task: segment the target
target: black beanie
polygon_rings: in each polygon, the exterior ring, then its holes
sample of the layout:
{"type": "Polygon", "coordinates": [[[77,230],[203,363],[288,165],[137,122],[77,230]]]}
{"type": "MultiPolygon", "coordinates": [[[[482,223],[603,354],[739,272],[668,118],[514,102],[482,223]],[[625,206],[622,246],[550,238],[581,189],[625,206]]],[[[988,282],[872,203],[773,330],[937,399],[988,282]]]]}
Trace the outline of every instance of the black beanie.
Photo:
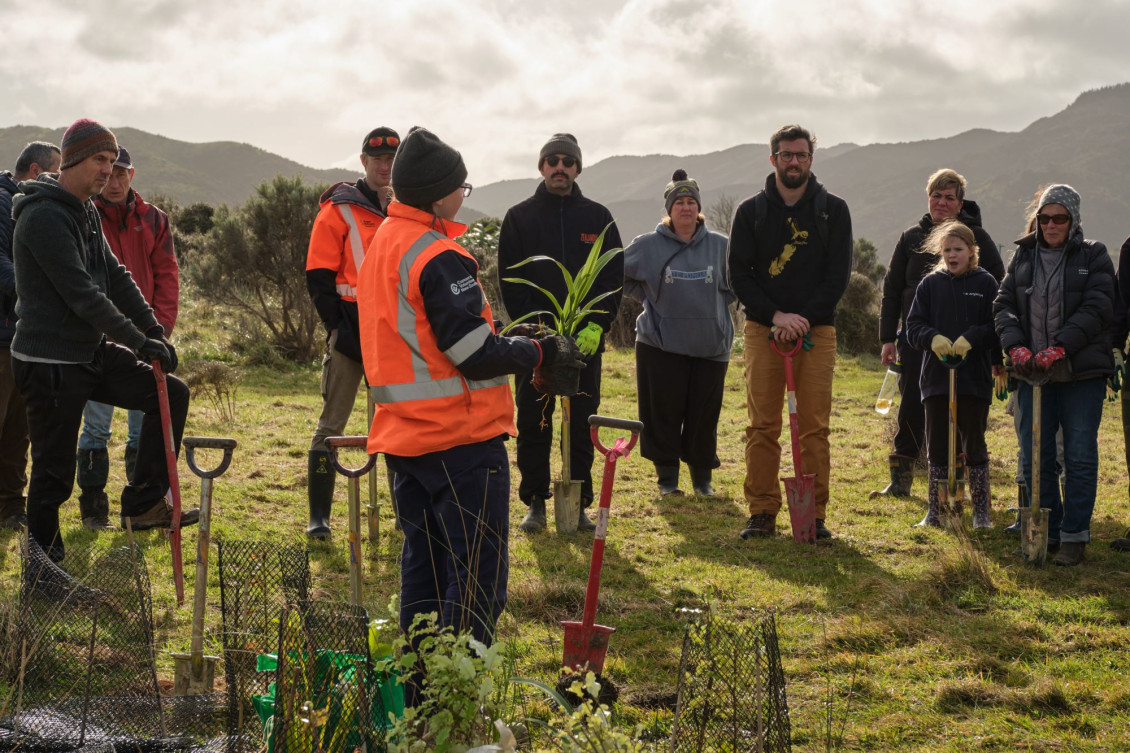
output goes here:
{"type": "Polygon", "coordinates": [[[581,173],[581,151],[576,138],[570,133],[559,133],[552,136],[548,142],[543,146],[539,154],[538,169],[540,170],[544,160],[548,155],[561,154],[574,158],[577,163],[577,173],[581,173]]]}
{"type": "Polygon", "coordinates": [[[696,181],[689,179],[685,170],[678,169],[673,173],[671,182],[667,185],[664,192],[665,206],[668,216],[676,200],[683,196],[689,196],[694,199],[701,209],[702,204],[699,187],[696,181]]]}
{"type": "Polygon", "coordinates": [[[413,126],[401,143],[394,159],[391,177],[392,188],[396,199],[401,202],[431,212],[432,204],[449,195],[464,183],[468,174],[460,153],[446,144],[426,128],[413,126]]]}
{"type": "Polygon", "coordinates": [[[362,153],[371,156],[377,156],[383,154],[395,154],[400,140],[398,134],[394,129],[382,126],[373,130],[366,136],[362,146],[362,153]]]}

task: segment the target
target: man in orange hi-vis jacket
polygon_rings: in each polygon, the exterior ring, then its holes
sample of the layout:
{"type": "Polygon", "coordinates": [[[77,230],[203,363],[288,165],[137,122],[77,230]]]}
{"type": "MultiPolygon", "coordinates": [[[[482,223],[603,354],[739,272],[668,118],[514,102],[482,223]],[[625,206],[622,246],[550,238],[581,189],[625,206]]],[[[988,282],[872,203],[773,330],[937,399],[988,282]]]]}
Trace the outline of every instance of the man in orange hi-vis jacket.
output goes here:
{"type": "Polygon", "coordinates": [[[322,410],[309,448],[308,461],[309,538],[322,539],[330,537],[329,523],[336,476],[328,458],[325,438],[343,434],[355,401],[363,373],[361,348],[358,337],[357,272],[376,230],[384,219],[391,196],[390,184],[393,159],[400,141],[397,132],[388,127],[379,127],[370,132],[364,140],[360,157],[365,174],[354,183],[340,182],[327,189],[320,199],[321,208],[313,226],[307,257],[307,286],[316,309],[325,326],[327,340],[321,375],[322,410]]]}

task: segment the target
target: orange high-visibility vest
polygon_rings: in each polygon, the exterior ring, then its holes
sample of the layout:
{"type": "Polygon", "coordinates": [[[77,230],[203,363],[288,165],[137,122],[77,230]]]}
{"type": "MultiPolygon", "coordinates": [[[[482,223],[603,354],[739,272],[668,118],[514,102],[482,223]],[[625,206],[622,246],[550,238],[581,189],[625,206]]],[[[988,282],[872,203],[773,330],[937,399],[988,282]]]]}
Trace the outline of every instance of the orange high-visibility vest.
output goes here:
{"type": "Polygon", "coordinates": [[[454,365],[479,349],[493,331],[493,314],[480,285],[483,324],[446,351],[441,351],[425,310],[419,283],[422,270],[437,255],[450,250],[473,260],[472,256],[454,240],[466,227],[455,222],[438,222],[444,233],[432,229],[437,220],[433,214],[394,201],[389,205],[388,216],[377,232],[359,274],[358,299],[362,356],[375,407],[367,448],[369,453],[417,456],[494,438],[503,434],[516,435],[513,400],[507,375],[485,380],[468,380],[454,365]]]}
{"type": "Polygon", "coordinates": [[[321,207],[314,223],[308,248],[306,270],[327,269],[335,271],[337,292],[343,300],[355,301],[359,268],[366,252],[384,216],[373,211],[373,206],[354,184],[342,182],[331,187],[320,198],[321,207]]]}

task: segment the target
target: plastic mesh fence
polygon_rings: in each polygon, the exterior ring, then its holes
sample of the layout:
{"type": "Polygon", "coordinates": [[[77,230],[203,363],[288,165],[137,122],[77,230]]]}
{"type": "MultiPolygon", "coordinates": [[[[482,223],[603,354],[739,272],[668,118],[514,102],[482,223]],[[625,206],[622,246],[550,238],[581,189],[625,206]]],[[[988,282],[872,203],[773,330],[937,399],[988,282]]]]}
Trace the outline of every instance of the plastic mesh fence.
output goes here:
{"type": "Polygon", "coordinates": [[[258,656],[275,651],[278,641],[280,616],[284,608],[309,598],[310,576],[308,553],[304,546],[250,541],[233,541],[217,540],[223,629],[224,666],[228,700],[228,730],[230,734],[263,741],[263,727],[252,704],[252,696],[266,694],[275,674],[257,670],[258,656]]]}
{"type": "Polygon", "coordinates": [[[285,609],[280,621],[273,717],[268,723],[268,751],[383,751],[385,747],[384,733],[388,711],[393,709],[392,684],[373,671],[369,653],[367,612],[361,608],[347,605],[305,602],[285,609]]]}
{"type": "Polygon", "coordinates": [[[784,675],[781,665],[774,614],[769,612],[749,621],[737,621],[712,615],[686,628],[678,679],[678,697],[671,747],[673,753],[696,753],[715,750],[736,751],[791,751],[791,734],[784,675]]]}

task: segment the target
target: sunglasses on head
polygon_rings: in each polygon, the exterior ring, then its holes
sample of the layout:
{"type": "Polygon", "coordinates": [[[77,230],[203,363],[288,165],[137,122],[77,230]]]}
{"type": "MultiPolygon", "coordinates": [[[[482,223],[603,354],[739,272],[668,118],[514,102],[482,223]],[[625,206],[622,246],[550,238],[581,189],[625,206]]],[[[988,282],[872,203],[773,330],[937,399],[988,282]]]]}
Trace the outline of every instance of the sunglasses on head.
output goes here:
{"type": "Polygon", "coordinates": [[[391,147],[397,147],[400,141],[398,137],[392,136],[385,137],[377,136],[369,139],[368,143],[370,147],[379,147],[386,144],[391,147]]]}
{"type": "Polygon", "coordinates": [[[1062,213],[1053,215],[1039,214],[1037,218],[1039,225],[1044,226],[1049,224],[1060,225],[1067,224],[1071,218],[1070,214],[1062,213]]]}
{"type": "Polygon", "coordinates": [[[550,167],[556,167],[560,162],[567,168],[571,168],[576,164],[576,160],[571,157],[559,157],[555,155],[550,155],[545,158],[550,167]]]}

